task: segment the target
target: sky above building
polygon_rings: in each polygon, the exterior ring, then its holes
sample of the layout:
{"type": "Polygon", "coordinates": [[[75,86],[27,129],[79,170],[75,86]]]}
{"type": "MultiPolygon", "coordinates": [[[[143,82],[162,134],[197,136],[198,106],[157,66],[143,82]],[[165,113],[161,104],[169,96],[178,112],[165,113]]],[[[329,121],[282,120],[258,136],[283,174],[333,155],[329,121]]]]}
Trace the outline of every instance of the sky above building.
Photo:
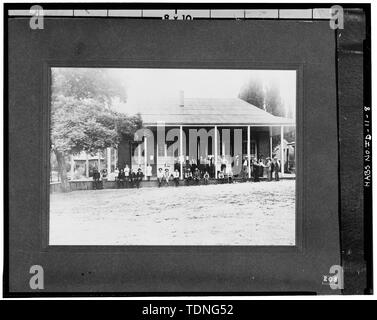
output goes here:
{"type": "Polygon", "coordinates": [[[184,91],[184,98],[237,98],[241,89],[250,78],[257,79],[265,86],[276,85],[279,89],[282,101],[285,107],[290,109],[295,110],[296,106],[296,70],[254,70],[190,69],[130,69],[110,69],[107,71],[112,73],[112,77],[125,84],[127,88],[127,103],[114,102],[114,109],[129,114],[146,111],[141,109],[147,105],[150,109],[154,107],[153,101],[170,100],[175,99],[179,102],[179,92],[184,91]]]}

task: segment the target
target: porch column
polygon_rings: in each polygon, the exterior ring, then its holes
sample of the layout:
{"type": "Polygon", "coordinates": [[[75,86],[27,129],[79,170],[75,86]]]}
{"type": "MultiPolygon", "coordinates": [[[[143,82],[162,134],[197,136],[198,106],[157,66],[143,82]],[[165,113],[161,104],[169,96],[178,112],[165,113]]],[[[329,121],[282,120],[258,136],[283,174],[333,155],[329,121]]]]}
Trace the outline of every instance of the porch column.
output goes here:
{"type": "Polygon", "coordinates": [[[156,175],[157,175],[159,167],[158,161],[159,155],[159,147],[158,140],[157,138],[156,147],[156,175]]]}
{"type": "Polygon", "coordinates": [[[86,177],[89,178],[89,159],[88,154],[89,153],[85,152],[86,156],[86,166],[85,164],[86,177]]]}
{"type": "Polygon", "coordinates": [[[283,147],[284,132],[284,128],[285,127],[281,126],[281,132],[280,137],[281,142],[280,147],[281,163],[281,175],[283,178],[284,174],[284,152],[283,148],[284,146],[283,147]]]}
{"type": "Polygon", "coordinates": [[[107,169],[108,175],[111,171],[111,148],[107,148],[106,154],[107,156],[107,169]]]}
{"type": "Polygon", "coordinates": [[[147,138],[145,135],[144,140],[144,179],[147,180],[146,172],[147,170],[147,138]]]}
{"type": "Polygon", "coordinates": [[[251,140],[250,137],[250,126],[248,126],[247,129],[247,149],[248,165],[248,177],[250,180],[251,176],[251,164],[250,147],[251,140]]]}
{"type": "Polygon", "coordinates": [[[98,151],[98,171],[100,171],[101,167],[101,160],[100,151],[98,151]]]}
{"type": "Polygon", "coordinates": [[[116,167],[117,169],[118,167],[118,145],[115,149],[114,147],[114,171],[116,167]]]}
{"type": "Polygon", "coordinates": [[[214,156],[215,168],[215,179],[217,179],[217,152],[218,154],[217,145],[217,126],[214,126],[214,133],[215,137],[214,140],[215,146],[214,150],[215,152],[214,156]]]}
{"type": "Polygon", "coordinates": [[[272,160],[272,150],[273,152],[272,147],[272,127],[269,127],[269,133],[270,149],[270,157],[272,160]]]}
{"type": "Polygon", "coordinates": [[[74,165],[75,167],[74,157],[72,153],[71,157],[70,161],[71,159],[70,173],[71,171],[70,175],[71,173],[71,180],[73,180],[74,176],[74,165]]]}
{"type": "Polygon", "coordinates": [[[138,148],[138,154],[137,163],[137,167],[138,169],[141,164],[141,144],[139,144],[137,148],[138,148]]]}
{"type": "Polygon", "coordinates": [[[180,126],[180,151],[179,155],[180,165],[180,179],[183,180],[183,128],[184,127],[180,126]]]}

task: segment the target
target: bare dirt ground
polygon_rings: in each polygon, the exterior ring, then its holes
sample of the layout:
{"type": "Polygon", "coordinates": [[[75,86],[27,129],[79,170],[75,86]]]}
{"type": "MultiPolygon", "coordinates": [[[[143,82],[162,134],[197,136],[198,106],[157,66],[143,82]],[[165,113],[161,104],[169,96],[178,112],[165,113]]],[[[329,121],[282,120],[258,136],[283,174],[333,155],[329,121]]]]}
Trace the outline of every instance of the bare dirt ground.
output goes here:
{"type": "Polygon", "coordinates": [[[50,245],[57,245],[295,245],[295,180],[283,180],[278,182],[240,183],[221,185],[132,189],[117,189],[78,191],[50,195],[50,245]]]}

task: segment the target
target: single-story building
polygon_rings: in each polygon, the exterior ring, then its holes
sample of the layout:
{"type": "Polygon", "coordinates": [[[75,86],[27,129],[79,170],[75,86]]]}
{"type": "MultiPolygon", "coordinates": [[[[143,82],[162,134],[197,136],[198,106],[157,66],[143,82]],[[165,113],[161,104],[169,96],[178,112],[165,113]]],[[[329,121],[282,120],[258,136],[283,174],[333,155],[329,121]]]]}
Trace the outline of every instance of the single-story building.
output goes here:
{"type": "MultiPolygon", "coordinates": [[[[279,135],[282,142],[284,135],[284,127],[295,127],[295,120],[275,116],[239,98],[185,98],[181,92],[180,99],[168,101],[155,101],[150,105],[144,105],[140,113],[145,128],[135,140],[124,139],[118,147],[118,167],[123,168],[126,164],[132,168],[141,168],[145,172],[148,164],[152,165],[152,175],[156,176],[158,168],[164,168],[168,167],[171,171],[178,168],[183,179],[183,168],[186,163],[210,163],[219,168],[223,162],[234,163],[246,163],[250,167],[251,158],[264,158],[272,156],[272,137],[279,135]]],[[[284,162],[280,167],[284,175],[284,162]]],[[[217,178],[217,168],[215,174],[217,178]]]]}

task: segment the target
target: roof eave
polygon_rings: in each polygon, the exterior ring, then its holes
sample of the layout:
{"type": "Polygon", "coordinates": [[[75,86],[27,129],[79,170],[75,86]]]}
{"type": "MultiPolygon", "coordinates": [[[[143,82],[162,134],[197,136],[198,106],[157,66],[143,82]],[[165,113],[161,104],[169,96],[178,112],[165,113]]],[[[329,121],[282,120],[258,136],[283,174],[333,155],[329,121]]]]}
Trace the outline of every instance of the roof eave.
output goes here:
{"type": "MultiPolygon", "coordinates": [[[[236,126],[243,127],[252,126],[250,127],[257,126],[268,126],[266,127],[273,126],[296,126],[295,122],[284,122],[280,123],[248,123],[250,124],[243,123],[245,124],[239,123],[164,123],[163,125],[166,126],[172,126],[176,127],[183,126],[236,126]]],[[[162,126],[162,124],[163,123],[150,123],[144,122],[143,125],[147,127],[158,126],[162,126]]]]}

